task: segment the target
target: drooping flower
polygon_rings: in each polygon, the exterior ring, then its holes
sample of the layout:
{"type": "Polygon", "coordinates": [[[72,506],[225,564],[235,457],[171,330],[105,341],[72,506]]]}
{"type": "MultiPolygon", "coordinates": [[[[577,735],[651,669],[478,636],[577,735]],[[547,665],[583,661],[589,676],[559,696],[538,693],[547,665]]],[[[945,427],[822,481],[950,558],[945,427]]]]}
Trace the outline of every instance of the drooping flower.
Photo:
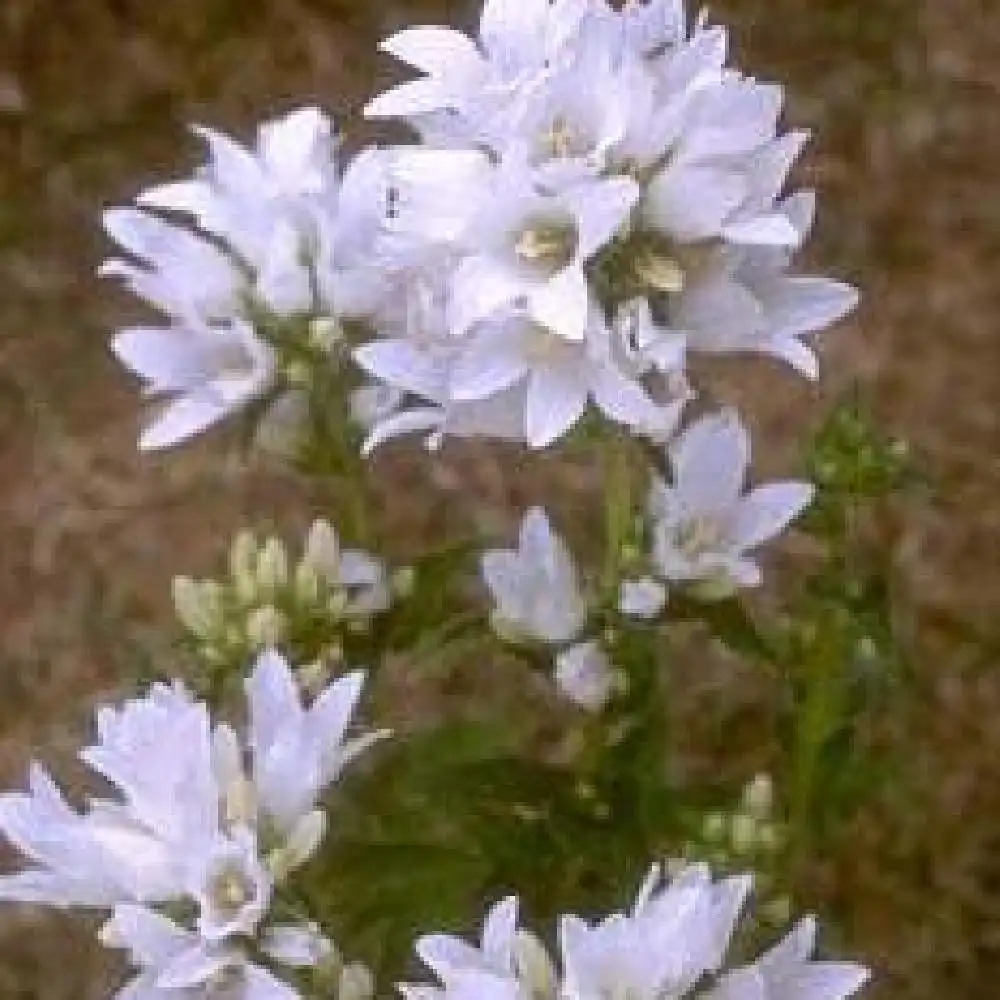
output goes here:
{"type": "Polygon", "coordinates": [[[740,587],[756,586],[762,577],[751,555],[752,550],[780,532],[809,504],[813,494],[812,484],[796,481],[776,482],[744,490],[750,455],[749,435],[734,411],[725,411],[700,418],[667,447],[673,476],[670,484],[655,479],[649,503],[653,544],[652,557],[658,574],[666,580],[694,584],[704,596],[723,596],[740,587]]]}

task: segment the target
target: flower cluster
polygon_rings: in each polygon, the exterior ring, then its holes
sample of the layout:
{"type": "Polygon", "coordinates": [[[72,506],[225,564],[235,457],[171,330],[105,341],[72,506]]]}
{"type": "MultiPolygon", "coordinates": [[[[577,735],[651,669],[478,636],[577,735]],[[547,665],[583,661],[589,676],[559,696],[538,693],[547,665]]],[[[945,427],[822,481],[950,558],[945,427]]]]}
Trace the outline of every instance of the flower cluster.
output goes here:
{"type": "Polygon", "coordinates": [[[336,638],[369,630],[372,618],[389,609],[393,595],[392,583],[383,561],[363,551],[342,548],[337,532],[327,521],[319,519],[310,527],[300,560],[293,562],[282,539],[273,536],[261,542],[248,530],[238,533],[230,549],[229,576],[225,581],[177,576],[172,583],[175,609],[201,660],[213,667],[242,663],[247,657],[267,647],[291,648],[297,655],[311,657],[304,670],[314,667],[313,661],[338,663],[343,657],[343,643],[336,638]]]}
{"type": "Polygon", "coordinates": [[[0,830],[30,863],[24,871],[0,877],[1,899],[111,910],[100,936],[105,944],[128,951],[138,975],[119,995],[124,1000],[178,997],[205,998],[227,995],[247,1000],[297,1000],[299,994],[268,967],[307,968],[339,961],[333,945],[309,922],[284,923],[273,920],[274,906],[290,876],[313,855],[323,839],[327,819],[319,800],[345,766],[385,734],[372,731],[348,738],[347,732],[365,680],[361,671],[342,676],[305,706],[290,665],[275,652],[261,653],[246,683],[249,725],[243,737],[225,722],[212,723],[208,708],[179,683],[154,685],[145,696],[97,712],[97,742],[81,751],[81,760],[116,789],[117,798],[92,798],[82,813],[71,808],[45,770],[37,764],[31,767],[28,791],[0,795],[0,830]]]}
{"type": "MultiPolygon", "coordinates": [[[[344,155],[332,120],[313,106],[262,123],[251,146],[199,126],[208,157],[191,177],[141,190],[133,207],[106,210],[103,225],[116,248],[101,273],[121,279],[160,319],[118,331],[111,348],[158,405],[140,438],[141,449],[172,447],[242,409],[258,416],[261,442],[284,440],[290,427],[316,431],[302,462],[341,476],[364,454],[401,435],[420,434],[431,448],[451,436],[502,438],[538,450],[575,433],[622,469],[624,481],[604,484],[608,538],[600,576],[580,568],[541,506],[526,512],[516,548],[483,551],[480,572],[493,600],[492,629],[508,642],[541,645],[565,697],[600,717],[580,738],[604,737],[580,757],[626,798],[635,785],[614,770],[660,760],[654,727],[628,714],[658,693],[641,681],[661,668],[652,651],[681,589],[692,608],[761,582],[755,552],[810,504],[814,487],[798,480],[749,485],[750,437],[736,410],[700,408],[691,355],[765,354],[814,379],[819,365],[807,339],[850,312],[858,296],[848,285],[791,269],[813,223],[813,193],[785,189],[807,133],[779,129],[783,91],[727,67],[726,30],[687,16],[680,0],[485,0],[476,37],[434,25],[401,30],[382,45],[415,74],[368,103],[367,117],[402,119],[419,141],[344,155]],[[633,503],[631,460],[641,454],[652,461],[646,504],[633,503]],[[607,765],[590,758],[623,739],[635,739],[607,765]]],[[[344,549],[332,525],[315,521],[296,561],[279,539],[237,535],[226,580],[175,578],[175,610],[208,677],[209,705],[178,680],[97,714],[97,739],[80,757],[115,793],[72,809],[45,770],[33,764],[27,791],[0,794],[0,831],[27,861],[23,870],[0,876],[0,899],[107,911],[102,941],[128,953],[134,974],[118,1000],[369,1000],[375,987],[364,966],[345,964],[317,915],[332,917],[300,873],[325,840],[324,796],[344,767],[385,733],[348,734],[365,674],[328,675],[362,646],[376,658],[395,650],[395,619],[378,619],[414,581],[365,551],[344,549]],[[232,685],[246,689],[246,728],[214,720],[232,685]]],[[[785,833],[764,780],[752,784],[735,814],[710,816],[666,882],[655,865],[630,909],[594,923],[562,916],[556,958],[519,923],[514,896],[489,910],[479,948],[442,934],[421,937],[416,950],[439,984],[400,987],[411,1000],[844,1000],[868,977],[854,964],[813,960],[815,926],[809,917],[751,965],[726,962],[751,880],[736,874],[715,881],[698,857],[725,871],[773,858],[785,833]]],[[[432,652],[479,626],[481,617],[456,614],[432,574],[426,619],[397,632],[432,652]]],[[[637,822],[635,844],[661,845],[645,792],[603,822],[637,822]]]]}
{"type": "MultiPolygon", "coordinates": [[[[658,619],[668,602],[669,588],[683,586],[704,600],[730,596],[737,588],[758,585],[762,575],[748,553],[779,532],[810,502],[812,485],[795,481],[773,482],[744,492],[749,457],[749,436],[732,410],[700,418],[675,438],[665,450],[671,476],[670,484],[654,474],[647,507],[649,553],[632,552],[627,569],[636,571],[620,580],[616,609],[622,616],[644,620],[658,619]]],[[[613,693],[617,682],[606,651],[597,638],[581,639],[595,602],[593,586],[587,589],[564,541],[552,530],[544,510],[535,507],[523,518],[517,550],[489,550],[481,558],[482,575],[495,603],[493,626],[506,639],[538,641],[557,650],[555,676],[559,687],[573,703],[593,711],[603,708],[613,693]]]]}
{"type": "Polygon", "coordinates": [[[842,317],[856,302],[854,290],[838,282],[789,273],[791,259],[812,226],[813,194],[782,191],[807,135],[778,130],[783,91],[726,68],[727,32],[701,19],[690,25],[676,0],[610,6],[603,0],[486,0],[477,40],[445,27],[412,27],[390,37],[382,47],[423,74],[373,99],[366,114],[406,118],[420,133],[420,146],[365,150],[342,166],[332,123],[314,107],[263,124],[251,150],[208,128],[196,130],[209,146],[209,161],[193,178],[141,191],[135,208],[106,211],[105,228],[126,254],[103,265],[169,318],[168,326],[125,329],[114,338],[114,353],[168,403],[143,434],[143,447],[165,447],[200,431],[233,410],[282,387],[296,389],[280,406],[284,417],[317,369],[341,362],[347,340],[369,383],[354,392],[353,413],[369,430],[368,447],[401,433],[496,435],[543,448],[564,435],[592,404],[609,420],[661,443],[673,435],[692,392],[685,373],[686,352],[763,352],[814,378],[818,362],[803,338],[842,317]],[[367,332],[347,337],[345,319],[367,332]]]}
{"type": "Polygon", "coordinates": [[[714,882],[706,867],[694,864],[678,871],[669,883],[663,884],[659,866],[653,866],[629,913],[615,913],[593,924],[571,915],[562,917],[559,926],[560,963],[558,967],[536,936],[518,927],[517,898],[507,898],[488,911],[479,948],[445,935],[429,935],[418,940],[416,952],[441,982],[441,986],[402,986],[406,1000],[598,1000],[627,997],[631,1000],[696,997],[702,1000],[842,1000],[858,991],[868,977],[865,970],[854,964],[812,960],[816,926],[811,918],[803,919],[786,937],[752,964],[723,971],[727,954],[751,881],[741,875],[714,882]]]}
{"type": "Polygon", "coordinates": [[[382,47],[423,75],[375,98],[366,113],[406,118],[424,140],[421,148],[397,157],[389,170],[393,235],[421,264],[407,276],[425,305],[401,333],[386,331],[354,354],[369,374],[418,399],[408,416],[393,415],[377,437],[421,426],[436,433],[497,433],[542,448],[564,435],[591,406],[634,433],[662,442],[673,434],[691,391],[684,373],[686,352],[757,352],[780,358],[808,377],[817,376],[817,360],[802,338],[830,324],[854,307],[855,292],[841,283],[789,274],[789,264],[812,226],[812,193],[783,194],[788,173],[808,136],[778,131],[783,91],[726,68],[727,33],[701,19],[689,26],[676,0],[629,3],[617,11],[602,0],[486,0],[476,40],[443,26],[403,29],[382,47]]]}

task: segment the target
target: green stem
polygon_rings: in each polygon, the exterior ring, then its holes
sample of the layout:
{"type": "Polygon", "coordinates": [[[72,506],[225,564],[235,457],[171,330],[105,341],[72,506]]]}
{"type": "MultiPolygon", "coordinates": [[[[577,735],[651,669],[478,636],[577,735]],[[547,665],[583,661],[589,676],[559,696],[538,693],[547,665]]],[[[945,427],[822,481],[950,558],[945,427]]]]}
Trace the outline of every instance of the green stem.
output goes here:
{"type": "Polygon", "coordinates": [[[630,457],[626,442],[621,437],[615,436],[605,446],[605,557],[602,581],[602,589],[606,597],[616,603],[618,586],[621,578],[623,554],[629,540],[632,514],[631,479],[630,457]]]}

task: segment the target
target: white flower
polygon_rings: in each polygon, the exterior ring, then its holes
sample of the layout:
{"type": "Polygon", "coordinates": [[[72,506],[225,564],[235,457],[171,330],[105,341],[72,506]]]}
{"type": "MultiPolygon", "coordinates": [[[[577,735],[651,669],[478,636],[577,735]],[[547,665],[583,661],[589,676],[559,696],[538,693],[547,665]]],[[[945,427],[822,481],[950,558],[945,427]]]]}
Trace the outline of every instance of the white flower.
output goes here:
{"type": "Polygon", "coordinates": [[[399,195],[397,233],[420,233],[441,226],[439,207],[446,201],[454,218],[452,249],[460,258],[448,278],[449,332],[461,336],[479,321],[518,306],[532,319],[570,341],[582,340],[590,306],[584,264],[612,239],[627,220],[640,188],[629,178],[593,179],[551,194],[538,188],[524,148],[510,148],[499,162],[460,151],[401,161],[396,170],[399,195]]]}
{"type": "Polygon", "coordinates": [[[345,596],[344,615],[365,617],[387,610],[392,602],[386,568],[383,561],[361,550],[342,549],[335,529],[326,521],[318,520],[311,526],[300,565],[315,572],[324,586],[335,591],[343,592],[345,596]]]}
{"type": "Polygon", "coordinates": [[[370,732],[348,739],[346,733],[363,687],[365,673],[357,671],[339,678],[329,685],[307,709],[304,704],[292,670],[281,655],[273,651],[266,651],[258,656],[254,670],[246,684],[250,713],[248,741],[253,757],[252,780],[262,811],[283,830],[288,831],[313,809],[321,792],[338,777],[344,766],[387,733],[383,731],[370,732]]]}
{"type": "Polygon", "coordinates": [[[630,914],[614,914],[592,926],[573,916],[564,916],[559,927],[564,973],[562,996],[567,1000],[598,1000],[610,996],[627,996],[636,1000],[655,1000],[686,995],[707,974],[715,973],[721,966],[742,905],[750,885],[749,878],[731,878],[714,883],[706,868],[695,865],[681,871],[665,888],[658,888],[660,874],[658,866],[654,866],[630,914]]]}
{"type": "Polygon", "coordinates": [[[705,996],[705,1000],[841,1000],[856,993],[869,978],[868,970],[853,963],[811,960],[815,944],[816,926],[813,918],[807,917],[788,933],[786,937],[750,966],[737,969],[727,974],[705,996]]]}
{"type": "Polygon", "coordinates": [[[567,699],[579,707],[596,713],[604,708],[614,691],[615,679],[608,656],[595,641],[577,643],[558,653],[556,657],[555,676],[556,684],[567,699]]]}
{"type": "Polygon", "coordinates": [[[276,377],[275,355],[270,346],[256,335],[252,326],[243,320],[234,320],[225,325],[211,326],[192,320],[187,326],[168,328],[142,327],[123,330],[113,338],[112,350],[122,363],[143,380],[146,395],[166,398],[157,415],[141,434],[140,449],[151,450],[168,447],[199,433],[267,392],[276,377]]]}
{"type": "Polygon", "coordinates": [[[768,355],[784,361],[810,379],[818,378],[818,362],[810,347],[800,338],[824,329],[854,309],[859,295],[851,286],[821,277],[791,275],[787,273],[787,253],[766,249],[723,252],[685,288],[673,305],[671,318],[676,326],[686,331],[690,350],[714,353],[753,352],[768,355]]]}
{"type": "Polygon", "coordinates": [[[619,592],[619,611],[626,616],[642,619],[653,619],[659,616],[667,602],[667,590],[663,583],[650,576],[623,580],[619,592]]]}
{"type": "MultiPolygon", "coordinates": [[[[115,1000],[213,1000],[221,996],[238,1000],[300,1000],[299,992],[264,968],[250,961],[239,947],[208,942],[164,916],[150,909],[132,904],[115,906],[113,917],[101,929],[101,939],[107,947],[126,949],[139,974],[117,993],[115,1000]]],[[[285,964],[299,964],[289,961],[278,927],[261,940],[261,949],[265,955],[285,964]],[[272,947],[272,934],[279,947],[272,947]]],[[[314,940],[310,950],[313,965],[330,951],[329,943],[313,932],[314,940]]],[[[296,927],[297,935],[308,933],[296,927]]]]}
{"type": "Polygon", "coordinates": [[[33,764],[28,792],[0,795],[0,830],[29,861],[26,870],[0,877],[0,899],[115,909],[104,938],[112,945],[130,949],[141,973],[120,996],[138,999],[180,989],[182,997],[211,997],[223,981],[247,1000],[298,995],[247,959],[246,940],[256,941],[262,951],[287,964],[314,964],[331,947],[307,927],[269,928],[268,916],[275,887],[317,850],[326,824],[316,801],[345,765],[380,734],[344,738],[360,692],[363,674],[355,673],[331,683],[309,708],[304,708],[289,665],[270,651],[259,657],[248,683],[250,733],[246,743],[227,724],[212,726],[207,709],[181,685],[154,685],[145,697],[97,711],[97,743],[81,751],[80,758],[114,787],[116,799],[92,799],[83,813],[71,810],[43,770],[33,764]],[[172,913],[191,912],[187,925],[173,923],[155,909],[170,904],[172,913]]]}
{"type": "Polygon", "coordinates": [[[800,923],[785,939],[750,966],[721,972],[752,879],[745,875],[715,881],[704,865],[682,866],[667,885],[662,882],[660,865],[653,865],[631,910],[588,923],[575,916],[562,916],[559,928],[561,968],[557,967],[536,937],[517,927],[517,902],[511,897],[490,909],[479,948],[447,935],[429,935],[419,939],[415,950],[442,986],[402,985],[400,991],[407,1000],[604,1000],[679,1000],[686,996],[706,1000],[842,1000],[857,991],[867,978],[867,971],[853,963],[810,961],[816,928],[810,917],[800,923]]]}
{"type": "Polygon", "coordinates": [[[668,581],[695,583],[704,596],[722,596],[737,588],[760,584],[761,573],[749,552],[784,529],[809,503],[814,492],[810,483],[792,481],[771,483],[743,492],[751,449],[748,434],[732,410],[703,417],[689,427],[668,449],[673,476],[671,485],[655,480],[650,501],[653,538],[653,557],[658,573],[668,581]]]}
{"type": "Polygon", "coordinates": [[[337,338],[317,339],[315,330],[335,328],[339,316],[372,310],[385,289],[377,246],[385,199],[382,160],[372,152],[362,153],[341,177],[337,167],[332,122],[316,108],[304,108],[261,125],[254,149],[247,149],[222,134],[202,127],[194,130],[209,145],[209,162],[190,179],[158,185],[138,194],[138,208],[113,208],[103,213],[106,231],[126,255],[105,261],[100,273],[123,278],[134,293],[168,317],[169,325],[123,330],[113,341],[114,354],[146,383],[147,392],[173,398],[142,436],[142,448],[164,448],[184,440],[269,392],[291,363],[289,346],[323,355],[337,338]],[[186,224],[165,220],[165,211],[186,224]]]}
{"type": "Polygon", "coordinates": [[[486,551],[480,559],[484,579],[496,603],[494,622],[502,631],[556,645],[571,642],[578,634],[586,621],[587,607],[581,590],[576,566],[563,540],[552,530],[544,510],[532,507],[526,514],[521,524],[518,549],[486,551]]]}
{"type": "Polygon", "coordinates": [[[533,934],[518,927],[518,899],[509,897],[491,907],[484,922],[479,947],[475,947],[456,937],[440,934],[425,935],[418,940],[415,947],[417,954],[443,985],[444,989],[406,984],[400,986],[401,993],[412,1000],[435,997],[459,1000],[486,997],[504,1000],[556,1000],[556,972],[544,947],[533,934]]]}
{"type": "Polygon", "coordinates": [[[486,0],[480,22],[478,43],[459,32],[445,27],[421,27],[402,30],[382,43],[382,49],[424,74],[421,78],[397,86],[370,102],[364,112],[371,117],[404,117],[409,119],[430,139],[492,144],[504,141],[510,101],[520,87],[529,86],[545,73],[547,62],[569,46],[586,6],[576,0],[486,0]]]}
{"type": "Polygon", "coordinates": [[[781,206],[775,204],[788,173],[807,136],[804,132],[777,137],[777,124],[782,102],[782,88],[728,74],[715,86],[700,87],[692,97],[686,121],[665,167],[651,179],[644,204],[644,219],[649,226],[681,244],[720,239],[739,245],[797,246],[801,235],[781,206]]]}

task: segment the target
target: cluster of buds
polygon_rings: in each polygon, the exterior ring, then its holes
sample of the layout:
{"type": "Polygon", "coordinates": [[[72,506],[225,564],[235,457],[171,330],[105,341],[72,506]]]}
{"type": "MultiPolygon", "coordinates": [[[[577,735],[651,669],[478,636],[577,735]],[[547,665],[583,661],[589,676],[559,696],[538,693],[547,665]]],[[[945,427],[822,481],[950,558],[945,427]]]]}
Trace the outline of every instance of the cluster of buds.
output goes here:
{"type": "Polygon", "coordinates": [[[751,867],[755,870],[756,912],[762,923],[779,926],[788,920],[791,909],[790,900],[782,893],[775,877],[779,860],[787,845],[785,825],[776,817],[772,779],[767,773],[758,773],[744,788],[738,803],[732,811],[712,811],[705,815],[694,838],[683,846],[683,858],[676,861],[675,866],[680,867],[696,860],[708,862],[717,871],[740,871],[751,867]]]}
{"type": "Polygon", "coordinates": [[[300,559],[295,563],[282,539],[273,536],[260,540],[250,531],[240,531],[231,547],[227,580],[174,578],[173,595],[176,612],[201,660],[212,668],[240,662],[247,656],[267,647],[292,648],[304,661],[302,681],[309,687],[324,679],[328,667],[342,661],[344,635],[368,632],[372,618],[390,608],[395,582],[390,580],[382,561],[362,551],[342,549],[335,529],[326,520],[317,520],[310,529],[300,559]]]}

